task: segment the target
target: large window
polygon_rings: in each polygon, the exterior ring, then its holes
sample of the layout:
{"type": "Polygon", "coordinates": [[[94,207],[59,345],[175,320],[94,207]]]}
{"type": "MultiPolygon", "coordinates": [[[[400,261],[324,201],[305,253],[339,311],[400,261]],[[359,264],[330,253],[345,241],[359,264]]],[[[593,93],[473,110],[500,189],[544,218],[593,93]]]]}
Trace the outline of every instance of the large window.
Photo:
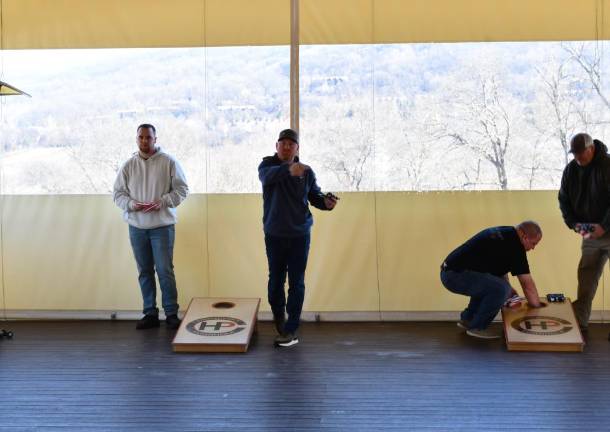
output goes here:
{"type": "Polygon", "coordinates": [[[3,193],[15,194],[44,193],[109,193],[118,168],[136,149],[136,126],[141,123],[152,123],[157,127],[158,145],[174,155],[181,161],[195,190],[203,191],[203,132],[201,127],[203,116],[203,80],[204,68],[203,49],[118,49],[114,50],[61,50],[8,52],[5,59],[5,76],[19,77],[19,86],[30,93],[33,97],[6,97],[3,104],[2,149],[3,193]]]}
{"type": "MultiPolygon", "coordinates": [[[[570,160],[569,137],[583,130],[604,141],[610,119],[610,96],[604,81],[608,73],[603,42],[546,42],[496,43],[321,45],[301,46],[300,67],[300,111],[301,157],[315,169],[320,183],[326,190],[347,191],[395,190],[399,191],[557,189],[563,167],[570,160]]],[[[146,121],[157,125],[159,145],[177,157],[184,167],[193,192],[217,193],[256,193],[260,191],[256,168],[262,157],[273,153],[278,131],[289,126],[289,46],[253,47],[4,51],[3,77],[34,96],[1,98],[2,130],[2,193],[17,194],[110,193],[118,166],[135,151],[135,126],[146,121]]]]}
{"type": "Polygon", "coordinates": [[[73,194],[110,193],[119,166],[136,151],[136,126],[142,123],[152,123],[157,127],[158,145],[178,159],[185,169],[191,190],[195,192],[259,192],[256,168],[263,155],[273,153],[278,130],[289,126],[289,47],[228,47],[226,48],[74,50],[22,51],[6,53],[5,76],[20,77],[14,84],[32,94],[33,98],[11,97],[2,99],[2,192],[10,194],[73,194]]]}
{"type": "Polygon", "coordinates": [[[575,43],[542,42],[538,43],[472,43],[312,46],[303,48],[301,60],[301,125],[303,137],[302,153],[314,164],[319,177],[328,189],[349,191],[370,190],[475,190],[552,189],[558,187],[562,169],[569,160],[569,138],[576,133],[584,130],[603,141],[610,118],[610,109],[603,79],[608,73],[602,66],[602,44],[595,42],[575,43]]]}
{"type": "Polygon", "coordinates": [[[301,60],[300,83],[301,87],[300,122],[302,137],[301,153],[305,163],[311,163],[316,173],[320,185],[327,190],[346,191],[363,191],[375,189],[374,166],[374,91],[373,85],[374,45],[338,45],[336,46],[309,46],[301,48],[301,60]]]}
{"type": "Polygon", "coordinates": [[[375,58],[375,132],[376,160],[375,169],[378,188],[384,190],[554,189],[558,187],[563,168],[569,160],[569,138],[577,132],[585,131],[603,140],[606,135],[610,112],[602,82],[608,71],[601,69],[601,42],[578,43],[541,42],[537,43],[478,43],[424,44],[377,46],[375,58]]]}

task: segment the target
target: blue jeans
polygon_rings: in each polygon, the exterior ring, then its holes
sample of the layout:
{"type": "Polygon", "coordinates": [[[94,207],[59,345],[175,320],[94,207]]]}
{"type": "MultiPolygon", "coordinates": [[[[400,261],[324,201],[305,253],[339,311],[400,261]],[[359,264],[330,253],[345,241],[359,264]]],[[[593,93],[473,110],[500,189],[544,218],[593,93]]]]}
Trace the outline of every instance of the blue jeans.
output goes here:
{"type": "Polygon", "coordinates": [[[268,300],[274,316],[284,316],[285,312],[289,315],[283,330],[288,333],[294,333],[298,329],[304,298],[305,287],[304,278],[307,262],[310,243],[310,234],[300,237],[280,237],[265,235],[266,252],[268,260],[269,271],[268,292],[268,300]],[[289,288],[287,302],[284,289],[287,273],[288,275],[289,288]]]}
{"type": "Polygon", "coordinates": [[[461,314],[461,319],[469,322],[469,328],[476,329],[483,329],[487,328],[499,311],[511,292],[511,287],[509,283],[501,277],[486,273],[481,273],[467,270],[459,272],[449,270],[441,271],[440,277],[443,284],[448,290],[454,293],[463,295],[470,296],[470,301],[467,307],[461,314]]]}
{"type": "Polygon", "coordinates": [[[175,235],[175,225],[170,225],[153,229],[141,229],[129,225],[129,232],[130,240],[139,273],[138,277],[143,299],[143,314],[148,315],[158,315],[158,310],[156,304],[156,293],[155,268],[157,273],[162,294],[162,303],[166,316],[176,314],[178,311],[176,283],[173,265],[173,251],[175,235]]]}

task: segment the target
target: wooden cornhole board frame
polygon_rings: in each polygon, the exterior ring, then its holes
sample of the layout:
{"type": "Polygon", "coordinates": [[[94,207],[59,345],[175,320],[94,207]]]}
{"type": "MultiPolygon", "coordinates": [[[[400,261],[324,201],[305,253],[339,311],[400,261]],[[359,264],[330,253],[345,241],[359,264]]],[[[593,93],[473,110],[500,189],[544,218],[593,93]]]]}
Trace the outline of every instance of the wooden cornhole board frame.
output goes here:
{"type": "Polygon", "coordinates": [[[502,314],[506,346],[509,351],[545,351],[582,352],[585,344],[569,298],[563,303],[549,303],[546,298],[539,298],[547,306],[540,308],[528,308],[526,301],[522,302],[521,306],[516,308],[502,307],[502,314]]]}
{"type": "Polygon", "coordinates": [[[191,301],[176,335],[172,343],[174,352],[247,352],[257,321],[257,315],[260,303],[260,298],[215,298],[195,297],[191,301]]]}

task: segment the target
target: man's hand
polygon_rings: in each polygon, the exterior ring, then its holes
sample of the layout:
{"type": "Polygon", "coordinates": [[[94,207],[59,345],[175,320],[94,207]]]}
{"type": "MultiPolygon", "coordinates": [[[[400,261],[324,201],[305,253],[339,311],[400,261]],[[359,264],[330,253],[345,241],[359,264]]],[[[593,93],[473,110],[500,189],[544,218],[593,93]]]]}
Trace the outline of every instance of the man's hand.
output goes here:
{"type": "Polygon", "coordinates": [[[325,195],[324,200],[325,205],[328,210],[333,210],[336,205],[339,198],[336,196],[330,193],[329,193],[325,195]]]}
{"type": "Polygon", "coordinates": [[[523,292],[527,300],[528,306],[529,307],[537,308],[541,305],[535,282],[530,274],[522,274],[517,276],[523,290],[523,292]]]}
{"type": "Polygon", "coordinates": [[[588,238],[596,239],[602,237],[605,233],[606,232],[603,227],[599,224],[592,224],[593,228],[593,231],[589,233],[589,237],[588,238]]]}
{"type": "Polygon", "coordinates": [[[142,202],[136,201],[134,205],[133,206],[133,210],[136,211],[142,211],[146,213],[148,212],[160,210],[162,206],[161,201],[162,200],[156,200],[158,201],[150,202],[142,202]]]}
{"type": "Polygon", "coordinates": [[[157,200],[149,203],[145,203],[145,207],[141,210],[145,213],[156,211],[160,210],[162,205],[161,200],[157,200]]]}
{"type": "Polygon", "coordinates": [[[574,226],[574,230],[578,233],[585,239],[596,239],[602,237],[605,233],[604,228],[600,224],[578,223],[574,226]]]}
{"type": "Polygon", "coordinates": [[[295,162],[290,165],[289,170],[291,176],[298,177],[302,177],[306,171],[310,169],[311,168],[307,165],[303,164],[299,162],[295,162]]]}
{"type": "Polygon", "coordinates": [[[132,208],[133,208],[133,211],[141,211],[145,208],[146,208],[147,203],[143,203],[143,202],[136,201],[132,208]]]}

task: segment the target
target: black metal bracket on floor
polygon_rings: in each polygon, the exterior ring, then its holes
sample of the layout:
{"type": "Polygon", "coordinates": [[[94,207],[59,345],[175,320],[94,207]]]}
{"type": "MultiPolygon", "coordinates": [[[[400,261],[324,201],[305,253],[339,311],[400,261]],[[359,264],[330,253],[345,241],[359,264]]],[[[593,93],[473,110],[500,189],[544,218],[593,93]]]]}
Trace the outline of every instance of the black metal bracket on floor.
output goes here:
{"type": "Polygon", "coordinates": [[[14,337],[14,333],[12,331],[8,331],[4,329],[3,329],[1,330],[0,331],[0,339],[7,338],[7,339],[11,339],[14,337]]]}

